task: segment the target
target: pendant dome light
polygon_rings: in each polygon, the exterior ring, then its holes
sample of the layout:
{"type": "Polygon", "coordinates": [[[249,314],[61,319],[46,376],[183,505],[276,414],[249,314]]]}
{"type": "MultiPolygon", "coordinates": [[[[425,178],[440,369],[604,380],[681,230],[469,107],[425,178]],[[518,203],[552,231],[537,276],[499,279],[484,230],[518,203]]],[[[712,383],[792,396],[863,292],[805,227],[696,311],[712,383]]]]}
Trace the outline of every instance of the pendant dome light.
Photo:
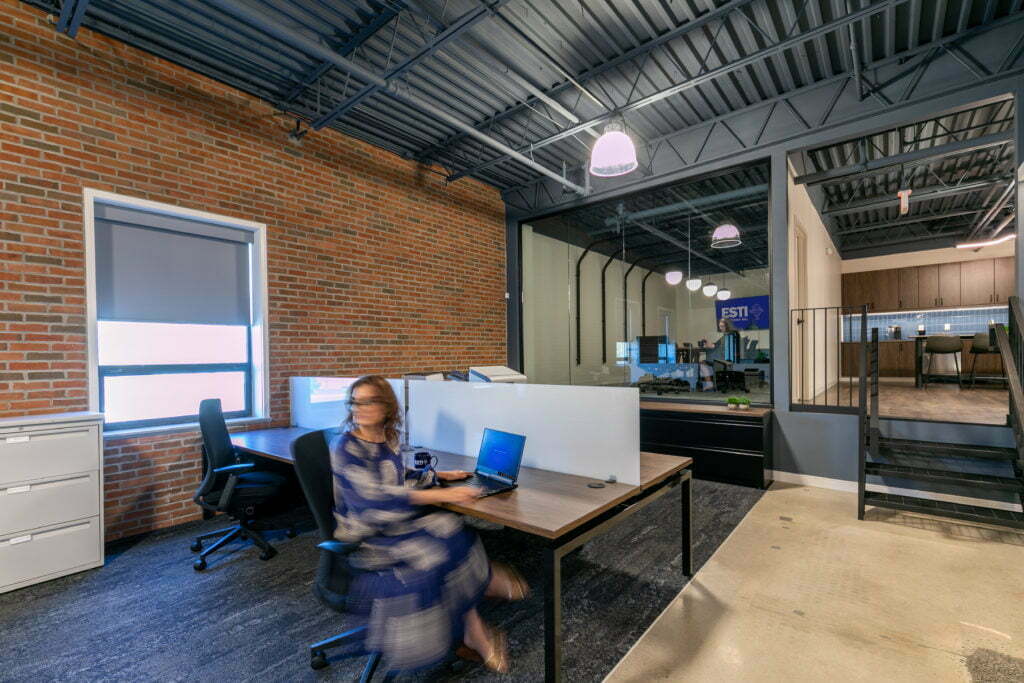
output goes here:
{"type": "Polygon", "coordinates": [[[716,295],[717,299],[723,301],[728,300],[731,296],[731,292],[724,282],[724,276],[723,279],[723,286],[717,291],[716,295]]]}
{"type": "Polygon", "coordinates": [[[688,218],[687,247],[688,261],[687,278],[685,285],[690,292],[695,292],[701,288],[701,282],[700,278],[693,278],[690,266],[691,266],[692,253],[690,250],[691,243],[690,222],[690,218],[688,218]]]}
{"type": "Polygon", "coordinates": [[[718,291],[718,288],[716,284],[709,282],[703,286],[702,291],[705,296],[710,297],[714,297],[718,291]]]}
{"type": "Polygon", "coordinates": [[[634,143],[624,131],[622,122],[614,121],[605,126],[605,131],[595,143],[592,149],[589,172],[594,176],[603,177],[612,177],[630,173],[638,167],[638,163],[634,143]]]}
{"type": "Polygon", "coordinates": [[[715,228],[712,237],[710,247],[716,249],[721,249],[735,247],[741,245],[740,232],[738,227],[732,224],[722,224],[715,228]]]}
{"type": "Polygon", "coordinates": [[[665,273],[665,279],[668,284],[674,286],[679,284],[682,280],[683,276],[681,271],[673,270],[665,273]]]}

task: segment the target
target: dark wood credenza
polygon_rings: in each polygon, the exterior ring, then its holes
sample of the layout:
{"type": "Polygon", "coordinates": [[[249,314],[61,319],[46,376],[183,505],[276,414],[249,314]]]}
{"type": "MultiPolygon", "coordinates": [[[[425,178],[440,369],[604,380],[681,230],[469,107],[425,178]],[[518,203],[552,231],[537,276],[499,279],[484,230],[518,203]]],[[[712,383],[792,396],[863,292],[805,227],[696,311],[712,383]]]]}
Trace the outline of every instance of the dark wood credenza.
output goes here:
{"type": "Polygon", "coordinates": [[[748,411],[730,410],[720,406],[672,402],[640,401],[640,436],[641,450],[693,458],[694,477],[765,488],[772,482],[771,410],[767,408],[752,408],[748,411]]]}

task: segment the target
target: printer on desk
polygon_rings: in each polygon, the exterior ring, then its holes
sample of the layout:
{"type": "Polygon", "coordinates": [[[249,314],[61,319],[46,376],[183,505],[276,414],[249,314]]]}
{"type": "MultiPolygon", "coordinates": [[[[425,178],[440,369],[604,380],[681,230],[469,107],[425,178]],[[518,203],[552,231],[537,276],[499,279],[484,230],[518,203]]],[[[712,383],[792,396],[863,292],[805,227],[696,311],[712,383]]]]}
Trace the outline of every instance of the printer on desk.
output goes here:
{"type": "Polygon", "coordinates": [[[519,372],[507,367],[499,366],[479,366],[469,368],[469,381],[474,382],[513,383],[527,383],[527,377],[519,372]]]}

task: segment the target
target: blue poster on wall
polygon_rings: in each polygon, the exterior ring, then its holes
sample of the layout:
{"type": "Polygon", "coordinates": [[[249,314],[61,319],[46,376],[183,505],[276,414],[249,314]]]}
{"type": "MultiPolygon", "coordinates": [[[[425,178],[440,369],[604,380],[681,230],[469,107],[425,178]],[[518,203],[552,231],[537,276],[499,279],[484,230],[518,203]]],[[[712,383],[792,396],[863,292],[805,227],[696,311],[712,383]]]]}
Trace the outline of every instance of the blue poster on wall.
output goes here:
{"type": "Polygon", "coordinates": [[[770,324],[770,296],[760,296],[731,299],[723,301],[716,301],[716,319],[728,319],[735,328],[740,330],[753,329],[768,329],[770,324]]]}

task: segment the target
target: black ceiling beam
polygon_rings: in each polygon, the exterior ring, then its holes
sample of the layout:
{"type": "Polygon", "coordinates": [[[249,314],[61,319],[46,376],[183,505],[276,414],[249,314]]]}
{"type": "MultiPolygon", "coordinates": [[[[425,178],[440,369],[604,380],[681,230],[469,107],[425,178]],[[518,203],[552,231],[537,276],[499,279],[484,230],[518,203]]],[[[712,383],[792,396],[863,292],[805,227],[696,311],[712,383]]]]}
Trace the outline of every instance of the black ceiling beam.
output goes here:
{"type": "MultiPolygon", "coordinates": [[[[977,191],[1006,182],[1007,176],[1001,176],[982,179],[951,186],[931,186],[914,190],[908,199],[911,203],[930,200],[947,196],[952,196],[977,191]]],[[[852,202],[837,206],[828,206],[821,213],[825,216],[833,216],[858,212],[886,207],[894,204],[898,204],[899,200],[895,195],[885,195],[852,202]]]]}
{"type": "Polygon", "coordinates": [[[1013,134],[1010,130],[966,140],[958,141],[851,165],[794,177],[794,184],[816,184],[847,180],[857,176],[877,174],[881,170],[939,157],[970,153],[995,146],[1004,145],[1013,142],[1013,134]]]}

